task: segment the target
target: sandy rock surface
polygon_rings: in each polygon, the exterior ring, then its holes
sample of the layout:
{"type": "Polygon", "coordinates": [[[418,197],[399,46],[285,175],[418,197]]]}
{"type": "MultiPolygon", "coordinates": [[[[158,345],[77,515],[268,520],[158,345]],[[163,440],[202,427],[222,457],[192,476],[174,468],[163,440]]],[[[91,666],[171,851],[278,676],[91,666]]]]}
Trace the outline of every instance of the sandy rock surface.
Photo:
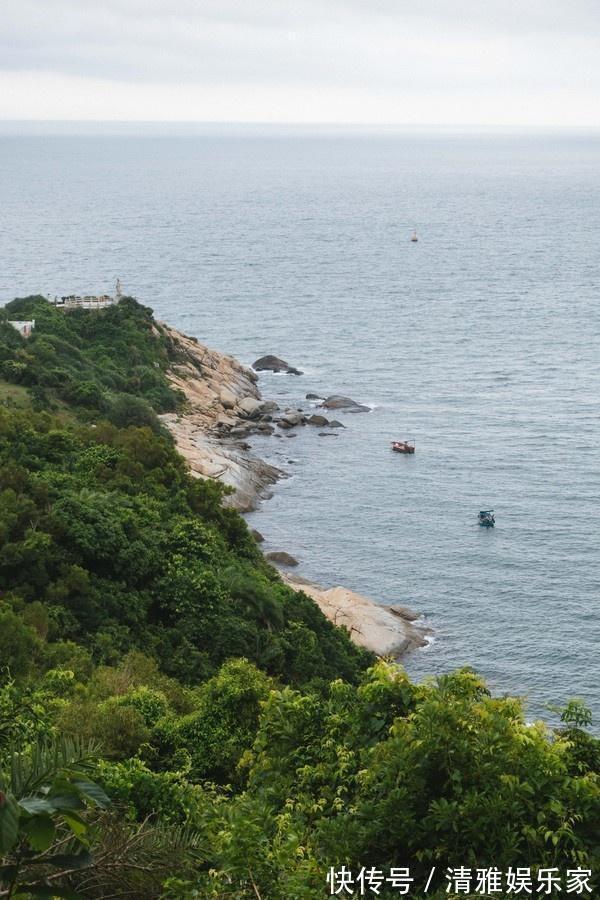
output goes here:
{"type": "Polygon", "coordinates": [[[283,474],[276,468],[255,457],[243,442],[230,435],[230,430],[247,423],[248,411],[261,408],[261,399],[256,384],[257,376],[233,358],[210,349],[191,338],[163,324],[164,331],[173,343],[179,358],[167,374],[173,387],[182,391],[188,400],[188,410],[183,415],[165,414],[160,418],[173,434],[178,449],[187,461],[194,476],[216,479],[234,488],[236,492],[225,501],[242,512],[254,509],[261,498],[268,494],[268,488],[283,474]]]}
{"type": "Polygon", "coordinates": [[[282,575],[283,580],[296,590],[301,590],[315,601],[327,618],[335,624],[346,628],[355,643],[383,657],[392,657],[396,658],[413,649],[424,646],[427,642],[426,637],[430,630],[415,623],[417,615],[402,607],[389,608],[341,586],[326,589],[299,576],[286,573],[282,575]]]}

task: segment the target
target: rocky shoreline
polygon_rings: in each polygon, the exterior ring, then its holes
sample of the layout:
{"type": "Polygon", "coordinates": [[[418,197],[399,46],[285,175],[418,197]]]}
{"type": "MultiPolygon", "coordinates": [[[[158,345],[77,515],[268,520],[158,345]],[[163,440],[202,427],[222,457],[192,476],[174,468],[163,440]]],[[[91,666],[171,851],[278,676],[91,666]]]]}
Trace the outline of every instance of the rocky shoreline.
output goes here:
{"type": "Polygon", "coordinates": [[[424,646],[428,643],[427,636],[431,631],[418,622],[419,617],[411,611],[401,606],[385,606],[341,586],[332,587],[327,589],[300,576],[283,573],[282,577],[284,581],[295,589],[300,590],[314,600],[328,619],[338,626],[346,628],[355,643],[383,657],[392,657],[396,659],[413,650],[424,646]]]}
{"type": "MultiPolygon", "coordinates": [[[[257,374],[233,358],[210,349],[161,322],[159,327],[172,345],[177,361],[167,373],[172,386],[186,395],[187,407],[182,414],[165,414],[160,418],[173,435],[178,450],[188,463],[192,476],[217,479],[235,490],[225,501],[243,513],[256,509],[260,501],[270,496],[270,487],[286,473],[253,455],[247,439],[252,433],[273,433],[276,427],[286,430],[307,424],[324,428],[344,427],[319,415],[307,416],[302,409],[279,411],[277,404],[262,399],[257,386],[257,374]]],[[[426,645],[429,630],[417,622],[418,616],[405,608],[385,606],[341,586],[324,588],[296,575],[280,572],[284,581],[313,599],[331,622],[347,629],[353,641],[381,656],[398,658],[411,650],[426,645]]],[[[322,400],[322,407],[327,410],[342,409],[347,412],[367,412],[368,408],[348,398],[335,395],[328,398],[308,397],[322,400]]],[[[284,362],[281,370],[296,375],[299,371],[284,362]]],[[[265,357],[271,363],[277,357],[265,357]]]]}
{"type": "Polygon", "coordinates": [[[161,419],[171,432],[181,455],[187,460],[193,476],[216,479],[233,488],[234,492],[226,501],[241,512],[247,512],[256,508],[260,500],[269,496],[269,489],[284,473],[279,469],[254,456],[245,440],[250,431],[251,411],[260,408],[262,404],[257,386],[257,376],[233,358],[209,349],[197,341],[161,323],[160,327],[175,349],[179,361],[166,373],[173,388],[181,391],[187,399],[187,410],[182,414],[163,414],[161,419]]]}

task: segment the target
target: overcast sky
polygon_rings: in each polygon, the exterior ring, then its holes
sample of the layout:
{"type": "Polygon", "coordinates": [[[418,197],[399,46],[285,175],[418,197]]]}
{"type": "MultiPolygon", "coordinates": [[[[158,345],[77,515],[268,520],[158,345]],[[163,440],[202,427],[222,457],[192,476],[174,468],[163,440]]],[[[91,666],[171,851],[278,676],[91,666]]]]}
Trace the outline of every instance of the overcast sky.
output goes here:
{"type": "Polygon", "coordinates": [[[600,126],[600,0],[95,0],[2,0],[0,7],[0,119],[171,120],[215,121],[600,126]]]}

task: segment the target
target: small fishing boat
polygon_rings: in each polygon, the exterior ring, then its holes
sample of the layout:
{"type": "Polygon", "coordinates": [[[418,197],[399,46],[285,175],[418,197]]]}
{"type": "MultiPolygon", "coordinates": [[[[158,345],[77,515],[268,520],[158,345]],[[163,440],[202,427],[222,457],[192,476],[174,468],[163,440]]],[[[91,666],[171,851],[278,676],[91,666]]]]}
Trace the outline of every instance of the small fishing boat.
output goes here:
{"type": "Polygon", "coordinates": [[[415,228],[411,237],[410,240],[414,243],[418,242],[418,237],[416,228],[415,228]]]}
{"type": "Polygon", "coordinates": [[[478,521],[480,526],[487,527],[495,527],[494,509],[489,510],[481,510],[478,515],[478,521]]]}
{"type": "Polygon", "coordinates": [[[407,454],[415,454],[415,440],[409,440],[401,441],[399,440],[391,442],[391,447],[394,452],[402,453],[407,454]]]}

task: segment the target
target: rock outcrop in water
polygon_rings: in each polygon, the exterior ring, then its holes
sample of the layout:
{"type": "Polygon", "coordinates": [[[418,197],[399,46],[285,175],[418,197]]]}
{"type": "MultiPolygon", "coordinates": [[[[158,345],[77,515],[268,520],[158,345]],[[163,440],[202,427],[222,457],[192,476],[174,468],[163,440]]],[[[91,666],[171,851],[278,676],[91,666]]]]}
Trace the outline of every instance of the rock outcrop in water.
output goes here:
{"type": "Polygon", "coordinates": [[[298,560],[287,552],[283,551],[272,551],[265,554],[265,558],[274,564],[289,567],[294,567],[298,565],[298,560]]]}
{"type": "Polygon", "coordinates": [[[301,410],[286,410],[277,421],[278,426],[285,429],[296,427],[296,426],[305,424],[305,416],[301,410]]]}
{"type": "Polygon", "coordinates": [[[365,412],[369,412],[371,408],[350,398],[338,395],[331,395],[322,402],[321,406],[326,409],[337,409],[352,413],[365,412]]]}
{"type": "Polygon", "coordinates": [[[266,355],[255,361],[252,366],[254,370],[259,371],[283,372],[288,374],[297,375],[303,375],[302,371],[292,366],[285,361],[273,355],[266,355]]]}

